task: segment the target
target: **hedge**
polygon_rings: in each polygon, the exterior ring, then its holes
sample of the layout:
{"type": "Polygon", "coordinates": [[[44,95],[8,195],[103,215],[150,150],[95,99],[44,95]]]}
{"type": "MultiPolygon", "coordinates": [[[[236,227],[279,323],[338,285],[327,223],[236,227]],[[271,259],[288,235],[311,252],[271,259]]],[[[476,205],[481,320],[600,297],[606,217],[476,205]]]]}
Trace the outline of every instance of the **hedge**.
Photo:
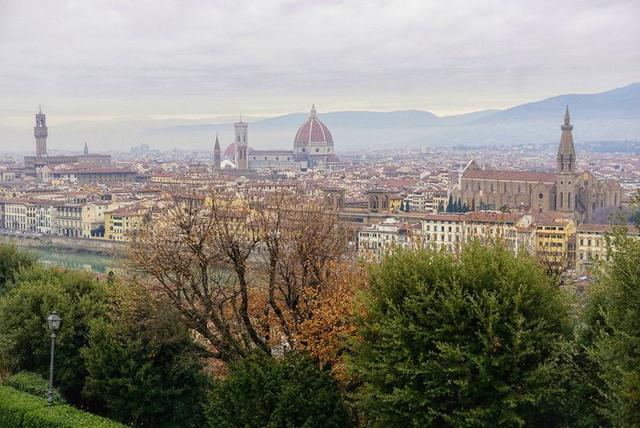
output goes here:
{"type": "Polygon", "coordinates": [[[56,404],[48,407],[46,399],[39,398],[6,386],[0,386],[0,428],[125,428],[122,424],[91,414],[83,412],[69,405],[56,404]]]}
{"type": "Polygon", "coordinates": [[[8,387],[0,385],[0,428],[18,428],[22,427],[24,414],[32,410],[45,407],[47,403],[46,401],[8,387]]]}
{"type": "Polygon", "coordinates": [[[53,405],[55,406],[33,409],[24,415],[23,424],[21,428],[100,428],[114,428],[125,427],[123,425],[111,420],[88,413],[83,412],[69,405],[53,405]]]}
{"type": "MultiPolygon", "coordinates": [[[[43,378],[39,375],[32,372],[24,371],[13,375],[6,379],[3,383],[4,385],[40,398],[48,398],[48,381],[43,378]]],[[[55,403],[65,404],[65,400],[64,399],[56,388],[54,388],[53,395],[54,404],[55,403]]]]}

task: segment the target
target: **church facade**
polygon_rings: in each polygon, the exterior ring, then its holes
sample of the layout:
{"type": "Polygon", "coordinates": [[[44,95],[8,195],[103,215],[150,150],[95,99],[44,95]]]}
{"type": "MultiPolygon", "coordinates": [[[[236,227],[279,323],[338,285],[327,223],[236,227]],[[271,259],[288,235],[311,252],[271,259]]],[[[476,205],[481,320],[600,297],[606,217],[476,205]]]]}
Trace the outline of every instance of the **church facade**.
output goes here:
{"type": "Polygon", "coordinates": [[[592,221],[596,210],[603,208],[613,208],[621,206],[622,190],[619,184],[613,181],[602,181],[597,179],[588,171],[576,171],[576,156],[572,133],[572,127],[568,107],[561,127],[562,133],[556,159],[556,172],[539,172],[481,169],[473,159],[468,163],[461,173],[457,184],[451,192],[452,199],[461,201],[473,210],[513,210],[533,212],[559,211],[571,215],[578,221],[587,223],[592,221]]]}
{"type": "Polygon", "coordinates": [[[294,170],[305,171],[309,169],[329,169],[338,163],[338,159],[334,153],[333,137],[326,125],[318,119],[316,109],[313,105],[309,117],[299,128],[294,137],[294,150],[259,150],[251,148],[248,143],[248,123],[240,121],[234,124],[234,142],[225,149],[224,156],[225,160],[229,161],[239,170],[294,170]]]}

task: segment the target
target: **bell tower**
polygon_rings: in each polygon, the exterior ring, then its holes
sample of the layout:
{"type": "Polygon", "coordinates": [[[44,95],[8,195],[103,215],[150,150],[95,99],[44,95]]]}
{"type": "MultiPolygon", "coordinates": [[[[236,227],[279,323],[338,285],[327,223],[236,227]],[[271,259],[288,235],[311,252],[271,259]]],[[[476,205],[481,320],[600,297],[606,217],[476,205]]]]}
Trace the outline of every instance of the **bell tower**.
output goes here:
{"type": "Polygon", "coordinates": [[[237,169],[242,169],[244,170],[248,169],[248,124],[241,120],[234,124],[235,134],[235,138],[236,150],[235,157],[237,169]]]}
{"type": "Polygon", "coordinates": [[[39,112],[35,116],[35,121],[34,134],[36,142],[36,158],[41,158],[47,155],[46,145],[46,141],[48,134],[48,129],[46,123],[46,116],[39,107],[39,112]]]}
{"type": "Polygon", "coordinates": [[[220,170],[221,168],[221,150],[218,135],[216,135],[216,137],[214,145],[214,169],[216,170],[220,170]]]}
{"type": "Polygon", "coordinates": [[[573,126],[570,122],[570,114],[567,106],[565,113],[563,125],[561,127],[562,132],[557,157],[556,198],[556,211],[571,212],[575,211],[575,176],[576,178],[575,167],[576,158],[572,132],[573,126]]]}

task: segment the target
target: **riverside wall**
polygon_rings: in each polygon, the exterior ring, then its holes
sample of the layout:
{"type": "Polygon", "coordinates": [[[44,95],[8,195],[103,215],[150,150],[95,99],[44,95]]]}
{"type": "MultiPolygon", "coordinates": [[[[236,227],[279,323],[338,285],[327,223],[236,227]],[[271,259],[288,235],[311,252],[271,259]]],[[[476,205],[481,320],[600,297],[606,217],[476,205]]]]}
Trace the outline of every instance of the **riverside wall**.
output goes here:
{"type": "Polygon", "coordinates": [[[89,252],[112,256],[122,256],[126,253],[127,243],[123,242],[98,239],[91,239],[78,237],[74,238],[52,235],[47,235],[35,236],[0,233],[0,242],[12,242],[19,246],[24,247],[62,249],[67,250],[89,252]]]}

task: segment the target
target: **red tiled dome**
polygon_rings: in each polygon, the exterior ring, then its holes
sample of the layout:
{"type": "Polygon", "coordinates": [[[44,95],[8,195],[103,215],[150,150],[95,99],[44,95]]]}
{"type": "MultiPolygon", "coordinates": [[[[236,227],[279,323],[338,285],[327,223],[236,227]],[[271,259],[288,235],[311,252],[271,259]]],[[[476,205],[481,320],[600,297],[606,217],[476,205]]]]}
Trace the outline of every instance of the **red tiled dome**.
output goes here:
{"type": "Polygon", "coordinates": [[[230,159],[235,159],[236,147],[236,143],[232,143],[225,149],[223,158],[230,159]]]}
{"type": "Polygon", "coordinates": [[[296,134],[294,142],[294,147],[308,147],[311,143],[316,144],[322,144],[333,145],[333,139],[329,130],[317,117],[315,107],[312,107],[310,117],[301,125],[296,134]]]}

